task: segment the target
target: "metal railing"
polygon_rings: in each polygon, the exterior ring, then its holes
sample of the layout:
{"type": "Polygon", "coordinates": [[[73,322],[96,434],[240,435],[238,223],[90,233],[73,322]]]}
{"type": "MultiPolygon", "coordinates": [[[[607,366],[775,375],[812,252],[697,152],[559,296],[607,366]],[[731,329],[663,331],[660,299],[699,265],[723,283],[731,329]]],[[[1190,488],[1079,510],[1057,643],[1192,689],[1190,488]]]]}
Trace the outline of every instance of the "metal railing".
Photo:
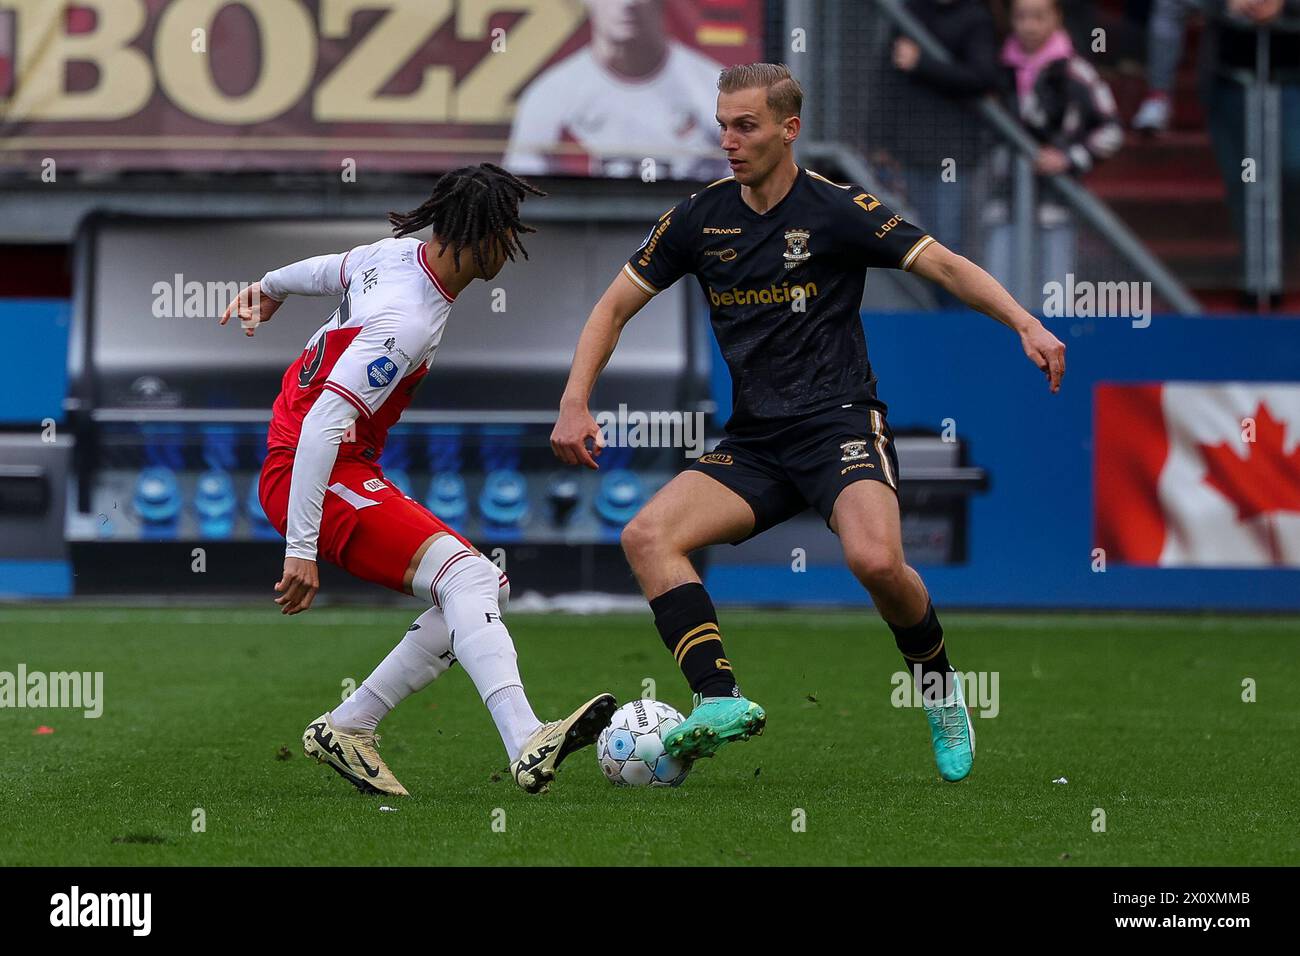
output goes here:
{"type": "MultiPolygon", "coordinates": [[[[950,53],[899,0],[874,0],[880,23],[870,24],[873,5],[812,0],[785,0],[785,26],[819,24],[817,54],[792,55],[789,60],[805,89],[804,121],[827,139],[862,145],[862,135],[854,135],[853,125],[860,124],[861,96],[853,97],[855,84],[836,77],[847,73],[861,82],[866,45],[879,44],[886,27],[891,25],[917,43],[925,54],[946,65],[953,61],[950,53]],[[846,6],[854,15],[846,19],[846,6]]],[[[1040,175],[1034,171],[1032,160],[1040,147],[1012,112],[991,96],[971,103],[970,113],[1012,152],[1010,217],[1016,250],[1008,290],[1025,306],[1040,302],[1037,229],[1040,175]]],[[[1204,310],[1189,290],[1108,207],[1069,174],[1043,176],[1053,193],[1107,246],[1177,313],[1197,314],[1204,310]]],[[[820,152],[831,150],[831,145],[822,142],[811,147],[820,152]]],[[[917,135],[933,135],[919,120],[917,135]]],[[[890,189],[882,184],[880,195],[890,197],[890,189]]],[[[846,146],[843,150],[857,154],[858,150],[846,146]]]]}
{"type": "Polygon", "coordinates": [[[1296,69],[1300,64],[1272,64],[1270,44],[1274,32],[1300,33],[1300,21],[1281,19],[1262,25],[1233,15],[1209,14],[1238,29],[1254,31],[1255,41],[1255,69],[1218,69],[1218,76],[1242,87],[1245,157],[1256,157],[1256,188],[1243,190],[1243,230],[1245,289],[1260,302],[1283,291],[1282,167],[1283,163],[1281,85],[1273,67],[1296,69]]]}
{"type": "MultiPolygon", "coordinates": [[[[1193,295],[1113,212],[1072,176],[1063,173],[1043,177],[1078,217],[1093,228],[1180,314],[1195,314],[1204,311],[1193,295]]],[[[1015,150],[1013,218],[1020,255],[1016,259],[1015,295],[1023,302],[1039,297],[1034,294],[1037,273],[1034,260],[1037,195],[1036,175],[1031,162],[1040,146],[1026,131],[1017,118],[998,101],[983,97],[972,105],[997,136],[1015,150]]],[[[918,44],[925,54],[944,64],[952,63],[952,56],[906,8],[901,0],[875,0],[878,7],[900,30],[918,44]]]]}

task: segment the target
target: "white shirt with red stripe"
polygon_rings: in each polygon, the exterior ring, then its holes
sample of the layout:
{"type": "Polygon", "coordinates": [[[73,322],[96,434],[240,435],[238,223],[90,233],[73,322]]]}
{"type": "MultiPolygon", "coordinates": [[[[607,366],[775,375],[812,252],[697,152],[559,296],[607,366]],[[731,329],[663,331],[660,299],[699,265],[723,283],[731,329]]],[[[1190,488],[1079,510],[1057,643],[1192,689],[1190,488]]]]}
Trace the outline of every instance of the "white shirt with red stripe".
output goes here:
{"type": "Polygon", "coordinates": [[[296,449],[289,500],[286,556],[315,560],[325,493],[331,471],[340,456],[378,462],[390,427],[398,420],[429,368],[442,337],[452,301],[425,259],[425,243],[412,237],[388,238],[339,254],[314,257],[265,274],[260,284],[264,293],[278,300],[288,295],[343,295],[338,308],[309,340],[301,356],[285,371],[280,395],[274,404],[268,438],[268,447],[296,449]]]}

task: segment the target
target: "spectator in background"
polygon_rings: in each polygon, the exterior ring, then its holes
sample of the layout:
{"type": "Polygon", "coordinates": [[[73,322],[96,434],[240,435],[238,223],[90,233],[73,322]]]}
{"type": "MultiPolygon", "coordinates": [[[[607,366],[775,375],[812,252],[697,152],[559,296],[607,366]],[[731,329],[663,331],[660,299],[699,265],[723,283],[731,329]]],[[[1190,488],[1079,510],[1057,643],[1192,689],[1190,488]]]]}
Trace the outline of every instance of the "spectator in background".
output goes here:
{"type": "MultiPolygon", "coordinates": [[[[1274,81],[1280,85],[1282,208],[1284,255],[1289,256],[1288,278],[1300,259],[1300,204],[1295,198],[1300,192],[1300,21],[1300,0],[1206,0],[1207,25],[1201,43],[1201,93],[1207,112],[1209,130],[1238,236],[1244,236],[1245,185],[1242,178],[1246,152],[1244,119],[1245,103],[1243,80],[1253,83],[1256,71],[1256,30],[1269,28],[1269,57],[1274,81]]],[[[1257,168],[1266,158],[1255,157],[1257,168]]]]}
{"type": "Polygon", "coordinates": [[[1154,0],[1151,15],[1148,22],[1147,83],[1148,90],[1132,122],[1134,130],[1152,133],[1163,132],[1168,129],[1171,118],[1171,97],[1177,68],[1183,53],[1187,18],[1200,6],[1200,0],[1154,0]]]}
{"type": "MultiPolygon", "coordinates": [[[[1118,150],[1124,139],[1112,92],[1090,63],[1077,54],[1063,25],[1058,0],[1014,0],[1011,13],[1012,31],[1001,50],[1000,61],[1009,71],[1014,90],[1013,109],[1039,145],[1033,163],[1036,173],[1082,175],[1118,150]]],[[[1073,271],[1077,242],[1069,211],[1040,190],[1036,229],[1039,284],[1073,271]]],[[[1025,252],[1014,246],[1014,224],[1010,221],[1008,200],[1012,156],[1009,148],[1002,148],[995,157],[995,195],[999,196],[985,211],[990,228],[985,258],[987,271],[1006,285],[1013,277],[1014,255],[1025,252]]]]}
{"type": "Polygon", "coordinates": [[[952,63],[944,64],[923,52],[918,44],[905,35],[891,34],[876,119],[871,157],[884,177],[895,171],[901,175],[908,205],[914,210],[916,222],[943,244],[958,251],[967,245],[963,242],[964,205],[978,190],[975,186],[988,141],[982,122],[971,108],[977,98],[994,90],[998,81],[996,33],[993,18],[984,0],[908,0],[907,8],[952,55],[952,63]]]}
{"type": "Polygon", "coordinates": [[[571,174],[625,178],[642,176],[645,160],[654,160],[656,178],[711,180],[728,175],[729,166],[720,154],[715,114],[716,86],[723,65],[669,37],[664,0],[586,0],[591,28],[591,43],[550,68],[529,84],[520,97],[503,165],[519,175],[571,174]]]}

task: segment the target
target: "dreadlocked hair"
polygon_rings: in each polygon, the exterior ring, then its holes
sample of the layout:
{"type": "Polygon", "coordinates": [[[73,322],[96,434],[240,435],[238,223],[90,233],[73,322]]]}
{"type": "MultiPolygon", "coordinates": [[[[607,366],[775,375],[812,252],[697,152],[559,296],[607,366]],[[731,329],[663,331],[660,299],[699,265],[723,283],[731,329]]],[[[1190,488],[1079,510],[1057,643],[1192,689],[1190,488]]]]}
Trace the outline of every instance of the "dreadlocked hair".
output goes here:
{"type": "Polygon", "coordinates": [[[519,204],[528,195],[543,197],[547,194],[491,162],[452,170],[438,179],[429,199],[409,213],[390,212],[388,217],[396,236],[401,237],[432,226],[434,235],[440,243],[438,255],[451,246],[455,268],[460,269],[460,254],[466,249],[470,250],[475,264],[481,272],[487,272],[487,263],[498,248],[513,262],[517,251],[527,260],[528,256],[519,236],[537,231],[519,221],[519,204]]]}

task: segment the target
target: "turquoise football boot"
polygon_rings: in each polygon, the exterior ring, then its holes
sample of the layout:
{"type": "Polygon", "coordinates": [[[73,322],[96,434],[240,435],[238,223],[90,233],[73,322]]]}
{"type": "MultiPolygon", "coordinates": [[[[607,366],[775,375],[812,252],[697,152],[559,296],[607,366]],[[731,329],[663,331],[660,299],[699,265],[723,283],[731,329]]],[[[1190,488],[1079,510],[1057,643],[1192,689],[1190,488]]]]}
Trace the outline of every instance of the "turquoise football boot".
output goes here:
{"type": "Polygon", "coordinates": [[[924,709],[929,723],[934,754],[938,768],[944,780],[954,782],[964,779],[972,770],[975,748],[975,737],[959,675],[954,671],[950,673],[953,683],[953,693],[945,701],[933,706],[925,705],[924,709]]]}
{"type": "Polygon", "coordinates": [[[668,733],[663,742],[666,752],[674,758],[693,759],[711,757],[722,745],[731,741],[742,741],[762,733],[766,722],[766,714],[761,706],[742,697],[717,697],[703,698],[695,693],[693,711],[680,725],[668,733]]]}

